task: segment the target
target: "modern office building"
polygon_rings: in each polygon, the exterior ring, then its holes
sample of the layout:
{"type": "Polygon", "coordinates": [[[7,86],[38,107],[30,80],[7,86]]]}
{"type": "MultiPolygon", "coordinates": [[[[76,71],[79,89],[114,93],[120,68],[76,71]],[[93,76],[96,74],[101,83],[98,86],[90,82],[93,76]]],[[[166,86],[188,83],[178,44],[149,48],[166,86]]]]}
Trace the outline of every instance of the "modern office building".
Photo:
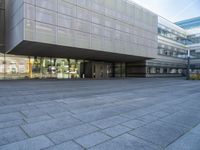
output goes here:
{"type": "MultiPolygon", "coordinates": [[[[33,0],[0,0],[0,17],[1,22],[0,27],[0,78],[99,78],[144,76],[142,77],[165,76],[182,76],[186,67],[186,56],[187,50],[192,45],[187,45],[188,39],[193,35],[192,32],[166,20],[160,17],[148,10],[127,0],[33,0]]],[[[195,56],[197,51],[195,46],[195,56]]]]}
{"type": "Polygon", "coordinates": [[[176,24],[181,27],[184,28],[187,33],[187,39],[185,44],[187,45],[187,49],[190,49],[191,53],[191,59],[192,57],[191,66],[191,72],[194,73],[200,73],[200,17],[195,17],[197,18],[194,18],[178,22],[176,24]]]}
{"type": "Polygon", "coordinates": [[[186,38],[187,40],[187,35],[186,31],[182,28],[167,20],[161,17],[158,17],[158,42],[157,55],[155,59],[149,60],[146,61],[146,65],[147,69],[146,76],[182,76],[185,72],[186,65],[187,47],[185,44],[186,38]]]}

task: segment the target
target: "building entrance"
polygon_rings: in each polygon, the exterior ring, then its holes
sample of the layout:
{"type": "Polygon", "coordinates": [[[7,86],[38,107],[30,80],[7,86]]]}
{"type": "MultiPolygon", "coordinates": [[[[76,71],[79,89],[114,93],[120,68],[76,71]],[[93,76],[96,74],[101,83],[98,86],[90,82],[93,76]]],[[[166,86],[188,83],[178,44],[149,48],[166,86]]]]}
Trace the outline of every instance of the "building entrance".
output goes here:
{"type": "Polygon", "coordinates": [[[99,79],[103,78],[107,78],[112,77],[112,64],[108,63],[100,62],[93,62],[92,67],[92,76],[93,74],[92,78],[99,79]]]}
{"type": "Polygon", "coordinates": [[[102,62],[90,61],[85,62],[81,63],[81,76],[84,78],[90,78],[99,79],[108,78],[112,77],[113,72],[112,63],[102,62]]]}

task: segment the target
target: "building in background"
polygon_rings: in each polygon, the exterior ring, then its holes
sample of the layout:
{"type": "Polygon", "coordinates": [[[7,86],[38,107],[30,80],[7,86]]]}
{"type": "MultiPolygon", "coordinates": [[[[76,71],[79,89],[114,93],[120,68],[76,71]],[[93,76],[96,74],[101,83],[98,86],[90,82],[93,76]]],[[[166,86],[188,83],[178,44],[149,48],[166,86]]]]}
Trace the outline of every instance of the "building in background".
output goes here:
{"type": "Polygon", "coordinates": [[[199,68],[199,41],[198,18],[192,19],[185,22],[175,24],[151,12],[140,6],[129,1],[121,0],[52,0],[0,0],[0,18],[1,16],[0,33],[0,78],[73,78],[99,78],[122,77],[130,77],[141,76],[145,77],[166,76],[184,76],[186,67],[186,58],[187,50],[191,48],[194,60],[192,60],[192,70],[197,72],[199,68]]]}
{"type": "Polygon", "coordinates": [[[187,34],[187,39],[185,45],[186,43],[187,50],[188,48],[191,52],[191,59],[192,57],[191,66],[191,72],[194,73],[200,73],[200,17],[195,17],[197,18],[194,18],[178,22],[176,24],[184,29],[186,29],[185,30],[187,34]]]}
{"type": "Polygon", "coordinates": [[[187,34],[185,30],[184,29],[165,19],[161,17],[159,17],[158,22],[158,43],[157,54],[156,59],[148,60],[146,61],[146,65],[147,69],[146,76],[150,77],[157,76],[183,76],[185,73],[186,64],[186,60],[187,48],[185,44],[187,38],[187,34]]]}

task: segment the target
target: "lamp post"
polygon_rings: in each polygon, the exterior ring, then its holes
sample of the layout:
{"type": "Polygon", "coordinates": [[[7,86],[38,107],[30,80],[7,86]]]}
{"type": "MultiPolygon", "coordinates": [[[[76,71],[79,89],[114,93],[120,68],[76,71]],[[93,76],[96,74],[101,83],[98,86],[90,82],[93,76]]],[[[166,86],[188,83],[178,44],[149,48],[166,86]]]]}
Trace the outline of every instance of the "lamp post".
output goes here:
{"type": "Polygon", "coordinates": [[[190,80],[190,60],[191,56],[190,51],[188,48],[187,55],[187,80],[190,80]]]}

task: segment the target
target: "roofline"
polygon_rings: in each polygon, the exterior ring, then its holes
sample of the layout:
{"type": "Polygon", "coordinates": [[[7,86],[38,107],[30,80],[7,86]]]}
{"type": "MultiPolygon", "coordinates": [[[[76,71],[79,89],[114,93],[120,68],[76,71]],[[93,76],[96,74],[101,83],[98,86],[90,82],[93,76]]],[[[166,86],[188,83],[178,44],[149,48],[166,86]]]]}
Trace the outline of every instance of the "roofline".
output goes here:
{"type": "Polygon", "coordinates": [[[176,24],[180,24],[184,23],[195,20],[200,19],[200,16],[196,17],[195,17],[187,19],[180,21],[174,23],[176,24]]]}

